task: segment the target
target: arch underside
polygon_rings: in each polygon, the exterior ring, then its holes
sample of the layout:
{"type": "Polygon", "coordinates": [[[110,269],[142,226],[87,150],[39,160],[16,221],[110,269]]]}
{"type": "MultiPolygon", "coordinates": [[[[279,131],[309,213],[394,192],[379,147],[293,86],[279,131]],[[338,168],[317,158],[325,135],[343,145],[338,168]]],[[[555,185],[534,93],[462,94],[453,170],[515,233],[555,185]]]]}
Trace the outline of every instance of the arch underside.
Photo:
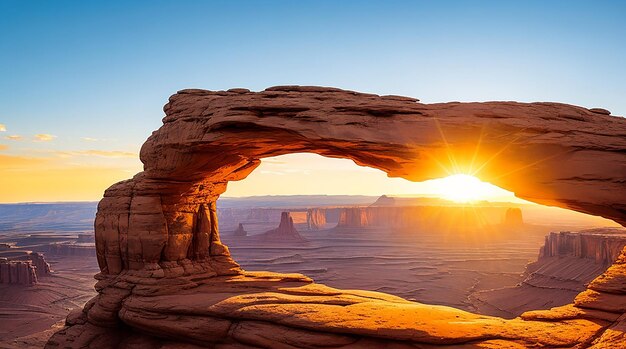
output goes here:
{"type": "Polygon", "coordinates": [[[165,309],[153,304],[157,298],[132,291],[116,291],[118,308],[95,305],[84,312],[94,326],[103,321],[121,321],[151,333],[154,329],[141,320],[142,315],[184,314],[185,305],[206,321],[227,321],[230,333],[222,336],[234,340],[231,326],[237,321],[258,321],[295,331],[312,331],[385,341],[399,340],[440,345],[455,343],[501,341],[525,345],[540,336],[546,346],[582,345],[604,335],[626,309],[605,306],[607,297],[615,297],[626,306],[626,256],[619,261],[577,298],[577,304],[558,312],[534,314],[527,319],[505,320],[472,314],[445,307],[424,306],[387,295],[336,290],[315,284],[301,276],[248,274],[240,269],[220,240],[215,203],[229,181],[243,179],[259,165],[261,158],[299,152],[311,152],[326,156],[352,159],[355,163],[383,170],[390,176],[420,181],[458,173],[471,173],[528,200],[610,218],[626,226],[626,120],[605,111],[555,103],[528,103],[506,102],[421,104],[414,98],[372,95],[330,88],[287,86],[256,92],[240,89],[226,91],[184,90],[172,96],[165,108],[164,125],[150,136],[140,151],[145,171],[108,189],[99,205],[95,224],[98,259],[104,290],[125,289],[114,285],[121,281],[146,288],[168,285],[168,290],[158,292],[165,309]],[[333,318],[319,302],[338,302],[353,309],[344,320],[333,318]],[[265,289],[252,294],[247,287],[233,288],[234,279],[242,285],[265,279],[265,289]],[[318,297],[311,307],[293,300],[297,297],[318,297]],[[274,296],[274,308],[260,305],[269,292],[274,296]],[[209,281],[192,281],[191,275],[210,275],[209,281]],[[212,311],[204,313],[188,301],[192,299],[212,311]],[[171,280],[177,280],[187,288],[171,287],[171,280]],[[414,316],[425,316],[425,322],[418,326],[414,316]],[[215,299],[215,292],[231,296],[215,299]],[[202,302],[194,294],[206,295],[202,302]],[[461,325],[453,327],[455,317],[461,325]],[[371,327],[375,318],[378,329],[371,327]]]}

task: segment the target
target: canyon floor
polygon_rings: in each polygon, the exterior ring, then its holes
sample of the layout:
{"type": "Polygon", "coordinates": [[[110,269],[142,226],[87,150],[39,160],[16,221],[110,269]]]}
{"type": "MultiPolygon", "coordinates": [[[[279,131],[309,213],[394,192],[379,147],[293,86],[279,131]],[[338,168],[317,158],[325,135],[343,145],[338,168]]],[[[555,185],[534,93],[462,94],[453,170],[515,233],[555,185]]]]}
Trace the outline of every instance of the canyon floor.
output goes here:
{"type": "MultiPolygon", "coordinates": [[[[528,264],[537,260],[539,249],[544,243],[545,234],[559,227],[528,225],[520,230],[507,231],[503,230],[488,234],[463,235],[451,232],[443,235],[439,232],[393,231],[377,229],[337,229],[329,226],[327,230],[317,231],[300,231],[306,242],[289,242],[264,244],[224,234],[222,239],[230,247],[232,256],[248,271],[265,270],[289,273],[302,273],[323,284],[342,289],[359,289],[383,292],[421,303],[445,305],[481,314],[512,318],[528,310],[545,309],[569,303],[584,289],[583,285],[602,272],[606,267],[581,258],[554,260],[550,262],[565,265],[577,262],[576,266],[589,269],[583,275],[566,285],[556,282],[550,287],[526,287],[507,303],[511,288],[516,292],[526,277],[525,268],[528,264]]],[[[248,228],[251,235],[266,228],[262,223],[248,228]]]]}

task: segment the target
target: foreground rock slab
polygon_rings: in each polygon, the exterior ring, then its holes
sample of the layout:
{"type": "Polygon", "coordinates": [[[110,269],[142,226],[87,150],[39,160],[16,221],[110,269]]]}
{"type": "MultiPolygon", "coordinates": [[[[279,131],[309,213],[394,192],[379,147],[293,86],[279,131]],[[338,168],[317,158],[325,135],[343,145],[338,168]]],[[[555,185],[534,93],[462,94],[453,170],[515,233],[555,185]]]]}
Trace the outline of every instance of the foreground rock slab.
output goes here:
{"type": "Polygon", "coordinates": [[[81,341],[101,340],[105,336],[112,345],[120,345],[125,341],[139,341],[146,344],[157,339],[187,343],[202,347],[298,348],[374,348],[383,343],[393,343],[399,348],[414,348],[420,345],[465,345],[469,347],[484,347],[490,343],[506,343],[512,347],[573,347],[588,343],[604,329],[612,325],[616,320],[588,313],[583,316],[572,315],[562,318],[551,317],[548,321],[516,319],[510,320],[478,315],[448,307],[420,304],[382,293],[356,290],[340,290],[314,283],[307,277],[297,274],[283,274],[245,272],[239,275],[201,278],[197,275],[169,280],[171,285],[165,289],[147,279],[143,282],[131,276],[126,279],[122,276],[117,277],[116,287],[125,288],[132,279],[136,284],[119,306],[119,321],[128,326],[118,327],[136,329],[145,339],[136,338],[138,333],[124,333],[119,330],[103,333],[90,315],[91,309],[67,317],[72,326],[56,334],[48,344],[47,348],[70,347],[81,341]]]}

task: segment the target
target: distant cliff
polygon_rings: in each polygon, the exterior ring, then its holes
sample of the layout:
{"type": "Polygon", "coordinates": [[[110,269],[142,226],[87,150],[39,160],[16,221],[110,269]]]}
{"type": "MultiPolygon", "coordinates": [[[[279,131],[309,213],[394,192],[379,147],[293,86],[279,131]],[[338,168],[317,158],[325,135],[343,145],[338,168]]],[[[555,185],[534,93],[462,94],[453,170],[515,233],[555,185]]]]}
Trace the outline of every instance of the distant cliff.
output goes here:
{"type": "Polygon", "coordinates": [[[546,236],[544,245],[540,250],[539,258],[572,256],[573,257],[594,259],[597,264],[609,265],[615,261],[626,244],[626,233],[621,229],[597,229],[578,232],[552,232],[546,236]]]}
{"type": "Polygon", "coordinates": [[[3,248],[0,259],[0,284],[7,284],[32,285],[38,282],[38,277],[46,276],[50,274],[50,266],[45,260],[42,254],[35,252],[20,250],[16,248],[3,248]]]}
{"type": "Polygon", "coordinates": [[[310,230],[316,230],[323,229],[327,222],[327,218],[326,209],[318,208],[315,208],[307,210],[307,228],[310,230]]]}
{"type": "Polygon", "coordinates": [[[549,308],[571,303],[578,294],[586,289],[586,285],[604,272],[617,258],[620,252],[626,245],[626,228],[602,228],[577,232],[551,232],[545,238],[545,244],[540,249],[538,260],[527,265],[522,281],[515,286],[482,291],[473,294],[470,298],[474,307],[482,313],[496,316],[513,317],[518,316],[525,311],[549,308]]]}
{"type": "Polygon", "coordinates": [[[50,255],[69,256],[95,256],[96,252],[95,243],[54,243],[38,247],[45,252],[50,255]]]}
{"type": "Polygon", "coordinates": [[[5,284],[32,285],[37,283],[36,268],[31,261],[10,261],[4,258],[0,260],[0,283],[5,284]]]}
{"type": "Polygon", "coordinates": [[[347,207],[341,209],[337,227],[344,228],[379,227],[403,229],[407,228],[434,228],[438,229],[476,228],[492,225],[504,224],[508,227],[522,225],[521,210],[516,207],[512,212],[510,207],[490,206],[406,206],[402,207],[392,206],[370,206],[368,207],[347,207]]]}

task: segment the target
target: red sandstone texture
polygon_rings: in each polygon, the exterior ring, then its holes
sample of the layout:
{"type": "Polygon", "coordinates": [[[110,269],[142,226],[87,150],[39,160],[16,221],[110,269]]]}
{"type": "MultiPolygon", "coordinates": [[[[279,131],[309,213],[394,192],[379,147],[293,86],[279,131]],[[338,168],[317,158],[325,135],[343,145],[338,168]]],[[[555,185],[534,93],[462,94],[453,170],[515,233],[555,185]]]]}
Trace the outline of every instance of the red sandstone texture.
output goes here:
{"type": "Polygon", "coordinates": [[[326,214],[326,210],[321,208],[314,208],[307,210],[307,228],[310,230],[316,230],[323,229],[327,223],[326,214]]]}
{"type": "MultiPolygon", "coordinates": [[[[4,258],[0,258],[0,284],[31,285],[37,283],[39,277],[47,276],[50,272],[50,265],[47,263],[42,254],[36,252],[17,250],[12,257],[4,258]]],[[[9,245],[4,244],[2,250],[4,255],[8,256],[13,248],[9,245]]]]}
{"type": "Polygon", "coordinates": [[[601,229],[596,231],[592,230],[588,230],[581,232],[553,232],[546,236],[544,247],[541,248],[539,257],[559,257],[568,255],[581,258],[593,258],[597,264],[611,265],[619,257],[626,245],[626,234],[623,230],[617,229],[601,229]]]}
{"type": "Polygon", "coordinates": [[[5,284],[30,285],[37,283],[36,267],[29,261],[10,261],[6,260],[0,260],[0,283],[5,284]]]}
{"type": "Polygon", "coordinates": [[[172,96],[165,108],[164,125],[150,136],[140,151],[145,171],[108,189],[100,203],[95,223],[97,255],[101,271],[96,288],[100,294],[81,310],[68,316],[68,327],[53,336],[46,347],[190,348],[202,347],[223,348],[376,348],[388,345],[398,348],[441,346],[477,348],[566,347],[624,348],[626,302],[624,254],[569,307],[509,320],[472,314],[447,307],[426,305],[375,292],[337,290],[316,284],[302,275],[245,273],[231,258],[227,247],[220,242],[215,201],[226,189],[227,181],[244,179],[266,157],[297,152],[312,152],[327,156],[347,158],[395,176],[417,181],[445,176],[448,171],[479,169],[479,177],[535,202],[564,207],[613,219],[623,225],[626,221],[625,191],[626,171],[626,120],[603,111],[556,103],[527,103],[505,102],[423,104],[414,98],[372,95],[331,88],[282,86],[255,93],[241,88],[227,91],[184,90],[172,96]]]}

